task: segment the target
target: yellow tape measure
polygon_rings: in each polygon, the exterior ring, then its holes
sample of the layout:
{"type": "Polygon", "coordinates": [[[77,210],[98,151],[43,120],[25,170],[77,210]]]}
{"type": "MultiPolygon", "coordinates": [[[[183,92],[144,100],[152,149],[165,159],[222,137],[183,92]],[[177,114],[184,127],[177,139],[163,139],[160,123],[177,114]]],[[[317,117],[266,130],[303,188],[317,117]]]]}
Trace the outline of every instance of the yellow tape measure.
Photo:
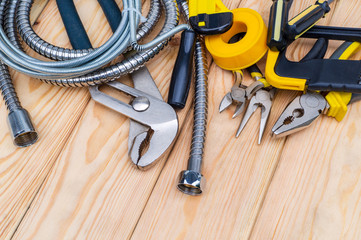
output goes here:
{"type": "Polygon", "coordinates": [[[266,44],[267,36],[267,28],[260,14],[251,9],[245,8],[232,9],[233,17],[233,25],[228,31],[220,35],[206,36],[205,41],[206,46],[213,58],[216,64],[223,69],[235,71],[246,68],[258,62],[266,53],[268,49],[266,44]],[[245,35],[242,39],[235,43],[229,43],[230,39],[234,36],[244,31],[245,35]]]}

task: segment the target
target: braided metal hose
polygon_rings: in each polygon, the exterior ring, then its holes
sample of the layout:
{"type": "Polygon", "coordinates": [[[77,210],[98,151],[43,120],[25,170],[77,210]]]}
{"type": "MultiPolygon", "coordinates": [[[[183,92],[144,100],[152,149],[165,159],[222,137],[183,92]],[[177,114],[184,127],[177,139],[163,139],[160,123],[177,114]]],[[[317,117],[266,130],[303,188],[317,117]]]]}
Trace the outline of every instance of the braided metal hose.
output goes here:
{"type": "MultiPolygon", "coordinates": [[[[205,185],[205,180],[201,172],[206,135],[206,133],[208,110],[208,66],[203,37],[199,36],[198,35],[195,46],[195,89],[194,112],[194,117],[192,138],[190,156],[188,162],[187,170],[181,172],[179,178],[178,189],[187,194],[192,195],[197,195],[201,194],[205,185]]],[[[187,21],[189,14],[188,5],[186,1],[182,1],[180,3],[182,12],[187,21]]]]}
{"type": "MultiPolygon", "coordinates": [[[[138,69],[162,50],[167,44],[169,39],[160,43],[151,49],[143,52],[139,52],[117,64],[94,72],[84,76],[67,79],[49,80],[41,80],[50,84],[66,87],[78,87],[93,86],[114,80],[122,75],[130,73],[138,69]]],[[[59,50],[59,47],[53,47],[38,37],[30,27],[29,29],[29,18],[32,0],[20,0],[20,1],[17,12],[16,22],[20,33],[25,42],[34,50],[43,55],[57,60],[63,60],[75,57],[75,52],[68,51],[64,49],[59,50]],[[61,53],[66,51],[66,54],[61,53]],[[60,59],[58,57],[64,58],[60,59]]],[[[167,32],[174,28],[178,23],[178,9],[176,3],[172,0],[161,0],[165,9],[165,23],[158,36],[167,32]]],[[[159,16],[159,2],[155,0],[152,3],[151,10],[148,16],[148,21],[143,24],[141,30],[138,32],[139,38],[146,35],[153,27],[159,16]]],[[[19,0],[15,0],[10,4],[16,4],[19,0]]]]}
{"type": "MultiPolygon", "coordinates": [[[[11,131],[14,144],[21,147],[25,147],[31,145],[37,141],[38,135],[32,123],[29,115],[27,111],[22,107],[16,92],[7,66],[1,62],[0,65],[0,89],[6,106],[9,112],[8,119],[9,127],[11,131]]],[[[6,1],[1,1],[0,6],[0,12],[11,12],[9,6],[6,1]]],[[[12,36],[14,29],[12,25],[8,25],[5,31],[9,36],[12,36]]],[[[4,15],[0,15],[0,25],[4,25],[4,15]]],[[[5,17],[5,24],[10,20],[5,17]]],[[[18,45],[15,46],[19,47],[18,45]]]]}

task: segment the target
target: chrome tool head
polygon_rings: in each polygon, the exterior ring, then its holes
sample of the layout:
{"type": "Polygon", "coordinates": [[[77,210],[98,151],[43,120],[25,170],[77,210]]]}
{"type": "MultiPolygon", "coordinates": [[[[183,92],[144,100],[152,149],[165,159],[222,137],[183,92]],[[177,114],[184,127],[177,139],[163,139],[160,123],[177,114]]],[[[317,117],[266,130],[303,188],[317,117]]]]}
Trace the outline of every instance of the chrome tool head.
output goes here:
{"type": "Polygon", "coordinates": [[[231,91],[226,94],[223,98],[219,106],[219,112],[222,112],[233,104],[237,105],[236,106],[236,109],[233,118],[237,117],[243,111],[245,102],[247,101],[246,91],[246,87],[241,84],[242,82],[243,77],[242,73],[238,72],[233,72],[235,79],[235,84],[232,86],[231,91]]]}
{"type": "Polygon", "coordinates": [[[281,137],[289,135],[293,133],[301,130],[307,127],[316,119],[328,108],[328,104],[326,100],[320,93],[309,92],[295,98],[286,108],[277,121],[272,129],[273,135],[276,137],[281,137]]]}
{"type": "Polygon", "coordinates": [[[249,105],[243,118],[239,128],[236,134],[236,137],[238,137],[242,131],[253,114],[257,109],[259,106],[261,109],[260,131],[259,133],[258,144],[260,144],[264,133],[264,132],[270,113],[270,112],[272,105],[272,101],[275,93],[275,89],[273,89],[269,91],[261,89],[260,91],[259,89],[251,99],[249,105]]]}
{"type": "Polygon", "coordinates": [[[98,86],[94,86],[89,89],[93,99],[98,102],[128,117],[134,121],[131,125],[131,130],[129,136],[129,154],[133,162],[138,168],[143,169],[151,165],[162,156],[165,151],[171,146],[178,132],[178,121],[176,113],[172,107],[162,100],[144,92],[130,87],[119,82],[108,82],[107,85],[134,98],[130,104],[128,104],[123,102],[110,96],[98,90],[98,86]]]}

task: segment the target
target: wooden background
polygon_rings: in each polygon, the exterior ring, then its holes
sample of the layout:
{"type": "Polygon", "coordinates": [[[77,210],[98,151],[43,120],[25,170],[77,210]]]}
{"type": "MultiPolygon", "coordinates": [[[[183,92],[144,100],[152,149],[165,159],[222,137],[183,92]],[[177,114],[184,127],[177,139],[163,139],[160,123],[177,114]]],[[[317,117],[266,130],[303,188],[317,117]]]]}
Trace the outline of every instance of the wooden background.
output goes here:
{"type": "MultiPolygon", "coordinates": [[[[177,174],[186,167],[190,146],[192,126],[192,101],[179,113],[180,131],[177,141],[171,151],[157,165],[145,172],[139,171],[132,166],[127,154],[128,119],[92,101],[86,89],[67,89],[50,86],[17,73],[13,73],[17,90],[24,106],[31,114],[40,135],[40,141],[27,149],[18,149],[13,146],[5,121],[7,112],[2,102],[0,109],[0,239],[230,239],[361,239],[361,126],[357,125],[361,115],[361,103],[354,103],[342,123],[322,115],[311,127],[290,137],[276,140],[270,138],[270,129],[286,105],[298,93],[281,91],[277,95],[262,144],[257,146],[259,115],[258,111],[237,140],[234,136],[241,119],[231,120],[232,110],[218,114],[218,103],[233,84],[232,75],[210,62],[209,85],[209,119],[203,171],[207,184],[204,194],[199,197],[186,196],[176,189],[177,174]]],[[[67,36],[57,10],[55,0],[36,0],[32,12],[32,20],[37,34],[54,44],[70,47],[67,36]]],[[[111,31],[96,0],[76,0],[76,5],[93,44],[99,46],[110,37],[111,31]]],[[[176,56],[179,34],[160,55],[147,64],[162,94],[166,99],[172,67],[176,56]]],[[[361,2],[357,0],[336,0],[329,15],[320,23],[328,25],[361,27],[361,2]]],[[[271,0],[223,0],[229,8],[247,7],[257,10],[267,23],[271,0]]],[[[297,41],[288,55],[297,61],[310,49],[312,41],[297,41]]],[[[312,4],[315,0],[296,0],[293,5],[291,16],[312,4]]],[[[339,43],[331,43],[330,51],[336,48],[339,43]]],[[[260,66],[264,69],[264,58],[260,66]]],[[[30,55],[37,55],[29,50],[30,55]]],[[[360,54],[354,57],[360,59],[360,54]]]]}

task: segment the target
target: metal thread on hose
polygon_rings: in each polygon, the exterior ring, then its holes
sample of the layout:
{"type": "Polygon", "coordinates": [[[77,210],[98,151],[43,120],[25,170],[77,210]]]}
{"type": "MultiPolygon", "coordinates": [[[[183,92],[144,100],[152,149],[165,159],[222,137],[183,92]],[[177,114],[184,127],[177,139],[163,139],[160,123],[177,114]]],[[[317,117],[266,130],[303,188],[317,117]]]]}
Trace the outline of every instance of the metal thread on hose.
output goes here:
{"type": "Polygon", "coordinates": [[[203,38],[198,37],[196,42],[195,51],[195,89],[194,112],[194,118],[192,139],[190,157],[189,157],[187,170],[181,172],[179,178],[178,189],[184,193],[191,195],[201,195],[205,185],[205,180],[201,172],[204,148],[206,137],[206,132],[208,109],[208,66],[203,38]]]}
{"type": "MultiPolygon", "coordinates": [[[[31,119],[28,113],[21,105],[15,90],[9,71],[8,67],[4,64],[0,62],[0,89],[6,106],[9,112],[8,118],[8,122],[12,137],[15,145],[22,147],[30,146],[37,141],[38,135],[31,121],[31,119]]],[[[9,26],[5,30],[8,35],[9,33],[9,38],[12,39],[18,38],[17,37],[15,28],[15,34],[13,34],[15,25],[7,24],[6,23],[11,22],[11,19],[5,17],[5,24],[3,24],[9,26]]],[[[0,5],[0,12],[4,11],[9,12],[13,11],[10,6],[6,5],[6,1],[2,1],[0,5]]],[[[0,22],[1,26],[4,21],[1,17],[0,22]]],[[[18,45],[15,46],[19,47],[18,45]]]]}

